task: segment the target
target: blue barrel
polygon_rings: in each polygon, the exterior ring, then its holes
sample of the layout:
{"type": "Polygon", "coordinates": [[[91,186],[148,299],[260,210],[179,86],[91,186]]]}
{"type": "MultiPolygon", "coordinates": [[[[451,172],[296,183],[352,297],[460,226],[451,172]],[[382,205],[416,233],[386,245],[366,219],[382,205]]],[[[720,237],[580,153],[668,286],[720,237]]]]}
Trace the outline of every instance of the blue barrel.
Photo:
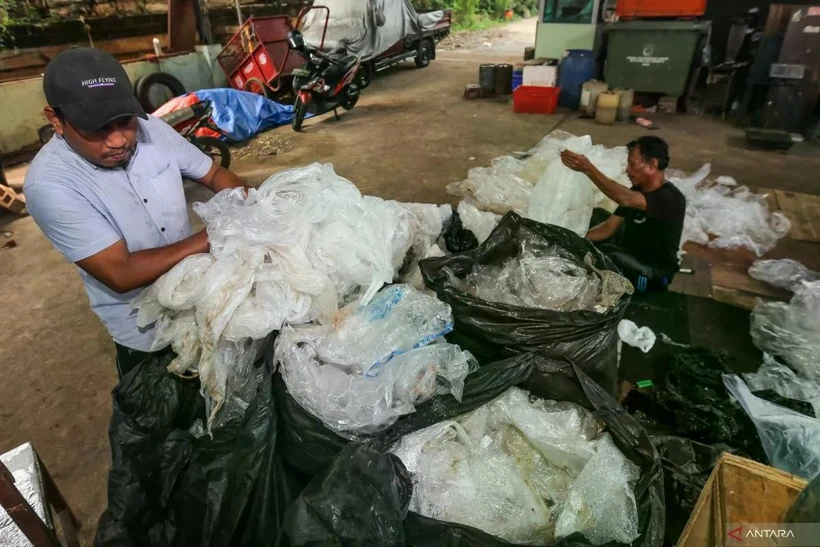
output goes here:
{"type": "Polygon", "coordinates": [[[512,82],[511,89],[514,90],[518,87],[522,85],[523,81],[523,71],[520,69],[518,69],[513,72],[512,77],[512,82]]]}
{"type": "Polygon", "coordinates": [[[596,65],[593,50],[575,49],[570,49],[560,64],[559,68],[558,83],[560,88],[559,105],[575,109],[579,107],[582,89],[582,85],[595,77],[596,65]]]}

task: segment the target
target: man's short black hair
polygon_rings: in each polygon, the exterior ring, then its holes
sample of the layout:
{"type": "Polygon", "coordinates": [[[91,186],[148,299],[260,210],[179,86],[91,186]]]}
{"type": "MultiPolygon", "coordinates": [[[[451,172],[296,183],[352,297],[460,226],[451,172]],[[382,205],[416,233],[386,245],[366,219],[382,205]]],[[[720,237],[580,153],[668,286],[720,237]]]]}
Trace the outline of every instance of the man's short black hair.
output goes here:
{"type": "Polygon", "coordinates": [[[647,162],[652,159],[656,159],[658,163],[658,170],[665,170],[668,166],[670,158],[669,155],[668,144],[661,138],[654,136],[643,136],[639,138],[631,141],[626,145],[629,151],[637,147],[643,160],[647,162]]]}

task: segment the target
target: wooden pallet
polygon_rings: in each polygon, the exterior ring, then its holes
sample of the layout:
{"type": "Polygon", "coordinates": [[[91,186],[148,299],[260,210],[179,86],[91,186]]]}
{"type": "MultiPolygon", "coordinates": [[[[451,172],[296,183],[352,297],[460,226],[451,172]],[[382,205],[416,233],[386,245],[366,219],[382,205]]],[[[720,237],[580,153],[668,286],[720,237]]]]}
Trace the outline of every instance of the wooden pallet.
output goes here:
{"type": "Polygon", "coordinates": [[[6,186],[0,185],[0,206],[16,214],[27,214],[25,199],[22,194],[18,194],[11,188],[6,186]]]}
{"type": "Polygon", "coordinates": [[[736,523],[778,523],[808,482],[804,479],[745,458],[723,453],[712,471],[678,542],[678,547],[718,547],[726,545],[726,539],[729,532],[728,525],[736,523]]]}

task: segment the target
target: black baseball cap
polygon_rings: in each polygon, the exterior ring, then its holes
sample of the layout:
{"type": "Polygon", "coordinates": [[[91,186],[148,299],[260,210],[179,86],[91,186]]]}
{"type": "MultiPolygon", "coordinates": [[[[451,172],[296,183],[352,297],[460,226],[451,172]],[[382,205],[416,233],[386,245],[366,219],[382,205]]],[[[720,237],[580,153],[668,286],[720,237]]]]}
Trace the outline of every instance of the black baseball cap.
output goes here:
{"type": "Polygon", "coordinates": [[[131,83],[124,69],[113,55],[95,48],[83,47],[70,49],[61,53],[49,62],[44,73],[43,84],[44,92],[49,106],[59,109],[71,125],[85,131],[96,131],[117,118],[131,116],[137,116],[147,120],[147,115],[135,97],[131,83]]]}

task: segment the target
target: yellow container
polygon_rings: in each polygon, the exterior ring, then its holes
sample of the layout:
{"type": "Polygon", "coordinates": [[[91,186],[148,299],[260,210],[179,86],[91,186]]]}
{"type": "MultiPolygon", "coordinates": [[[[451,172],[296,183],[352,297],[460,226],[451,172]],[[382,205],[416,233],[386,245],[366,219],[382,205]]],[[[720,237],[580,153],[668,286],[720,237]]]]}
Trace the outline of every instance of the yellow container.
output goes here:
{"type": "Polygon", "coordinates": [[[596,108],[595,111],[595,122],[601,124],[610,125],[614,123],[617,117],[619,101],[619,94],[612,92],[603,92],[598,95],[596,108]]]}

